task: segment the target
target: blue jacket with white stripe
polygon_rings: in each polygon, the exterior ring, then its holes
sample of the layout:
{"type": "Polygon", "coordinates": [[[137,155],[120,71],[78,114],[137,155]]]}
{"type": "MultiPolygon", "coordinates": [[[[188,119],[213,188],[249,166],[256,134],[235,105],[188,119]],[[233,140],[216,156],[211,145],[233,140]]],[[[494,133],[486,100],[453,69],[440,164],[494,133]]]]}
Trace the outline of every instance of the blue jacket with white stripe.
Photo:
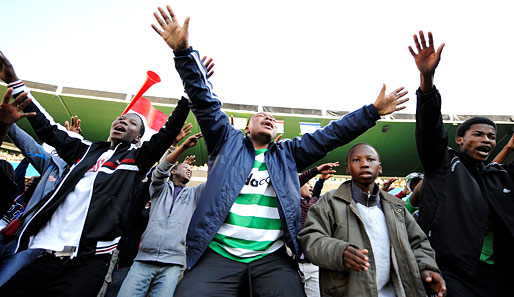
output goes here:
{"type": "MultiPolygon", "coordinates": [[[[189,97],[191,108],[200,126],[209,154],[209,169],[207,182],[189,226],[187,237],[187,265],[190,270],[196,264],[223,223],[251,171],[255,158],[255,150],[250,139],[231,125],[227,115],[221,111],[221,103],[213,92],[211,83],[207,80],[206,71],[200,59],[199,53],[191,48],[175,53],[175,66],[183,82],[186,93],[189,97]]],[[[306,134],[302,137],[270,144],[265,159],[271,181],[277,196],[285,243],[299,256],[300,250],[296,237],[301,228],[300,191],[298,172],[324,157],[328,152],[353,140],[375,124],[380,117],[375,107],[370,104],[331,123],[322,129],[306,134]]]]}

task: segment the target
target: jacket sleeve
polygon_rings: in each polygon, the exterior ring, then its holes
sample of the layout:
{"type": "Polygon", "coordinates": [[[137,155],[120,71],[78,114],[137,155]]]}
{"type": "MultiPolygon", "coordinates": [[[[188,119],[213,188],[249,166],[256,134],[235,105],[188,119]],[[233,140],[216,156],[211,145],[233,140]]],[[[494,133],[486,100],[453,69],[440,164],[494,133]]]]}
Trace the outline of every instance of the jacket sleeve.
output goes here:
{"type": "Polygon", "coordinates": [[[319,197],[321,196],[321,192],[323,188],[325,180],[321,179],[319,179],[315,184],[314,189],[313,187],[312,197],[319,197]]]}
{"type": "Polygon", "coordinates": [[[152,200],[159,198],[163,188],[167,185],[167,180],[170,176],[170,170],[173,164],[169,163],[166,158],[159,162],[159,163],[152,172],[151,176],[150,195],[152,200]]]}
{"type": "Polygon", "coordinates": [[[199,201],[201,194],[205,188],[206,182],[204,182],[198,185],[193,188],[194,192],[194,203],[195,207],[196,207],[199,201]]]}
{"type": "Polygon", "coordinates": [[[344,250],[351,244],[342,240],[333,237],[333,229],[337,223],[334,220],[334,215],[329,202],[330,198],[329,194],[325,194],[318,202],[309,208],[304,227],[298,235],[298,239],[307,258],[314,264],[327,269],[339,271],[348,271],[343,262],[343,256],[344,250]]]}
{"type": "Polygon", "coordinates": [[[316,166],[300,174],[299,177],[300,187],[301,187],[306,184],[309,180],[313,178],[319,173],[316,166]]]}
{"type": "Polygon", "coordinates": [[[436,272],[441,273],[436,263],[435,258],[436,255],[434,250],[432,248],[426,235],[419,226],[414,219],[410,213],[404,212],[405,218],[405,222],[407,230],[410,246],[415,257],[419,268],[420,272],[427,269],[436,272]]]}
{"type": "Polygon", "coordinates": [[[323,128],[311,133],[304,134],[301,138],[297,137],[290,141],[280,141],[285,145],[289,145],[294,158],[296,162],[298,171],[300,171],[326,156],[328,152],[333,150],[352,141],[359,136],[375,125],[380,116],[372,103],[348,114],[337,120],[332,122],[323,128]]]}
{"type": "MultiPolygon", "coordinates": [[[[80,158],[81,158],[88,148],[90,144],[90,142],[77,137],[75,133],[72,134],[61,125],[57,123],[53,119],[33,96],[29,92],[29,96],[33,101],[22,111],[27,112],[36,112],[35,116],[27,118],[29,122],[39,138],[43,141],[54,147],[57,151],[59,155],[67,164],[72,165],[80,158]]],[[[24,91],[29,91],[20,80],[7,86],[10,87],[15,86],[13,94],[16,97],[24,91]]]]}
{"type": "Polygon", "coordinates": [[[199,53],[191,48],[186,50],[175,52],[175,67],[182,80],[186,92],[189,98],[191,105],[191,109],[197,120],[202,132],[209,156],[216,155],[231,133],[240,132],[231,125],[227,114],[221,111],[221,103],[213,90],[212,84],[207,79],[207,74],[204,66],[200,59],[199,53]]]}
{"type": "Polygon", "coordinates": [[[440,166],[447,152],[448,142],[448,135],[443,124],[441,110],[441,97],[439,91],[435,88],[430,92],[425,94],[418,89],[417,94],[416,126],[415,133],[418,154],[426,174],[434,173],[440,166]]]}
{"type": "Polygon", "coordinates": [[[29,162],[27,158],[24,158],[18,165],[14,171],[14,181],[17,186],[17,190],[16,195],[19,195],[24,192],[25,188],[25,178],[27,169],[29,165],[29,162]]]}
{"type": "Polygon", "coordinates": [[[49,153],[45,151],[43,147],[36,142],[33,137],[32,137],[22,129],[15,124],[13,124],[9,130],[8,135],[15,145],[20,149],[22,153],[29,161],[40,174],[41,175],[48,169],[52,166],[53,162],[49,153]]]}
{"type": "Polygon", "coordinates": [[[141,172],[147,173],[150,168],[156,163],[171,145],[181,130],[189,113],[189,106],[186,98],[182,97],[179,101],[176,107],[168,119],[164,127],[160,129],[158,133],[154,134],[149,141],[143,143],[142,147],[137,151],[135,160],[141,172]]]}

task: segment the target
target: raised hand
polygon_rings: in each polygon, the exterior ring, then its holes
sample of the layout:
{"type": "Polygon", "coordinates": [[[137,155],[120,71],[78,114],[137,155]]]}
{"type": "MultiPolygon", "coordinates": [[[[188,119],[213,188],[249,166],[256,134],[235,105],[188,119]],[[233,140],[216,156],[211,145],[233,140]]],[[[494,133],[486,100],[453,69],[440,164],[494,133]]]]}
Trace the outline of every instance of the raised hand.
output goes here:
{"type": "Polygon", "coordinates": [[[187,156],[184,160],[183,163],[185,163],[191,166],[196,162],[195,155],[191,155],[187,156]]]}
{"type": "Polygon", "coordinates": [[[202,133],[197,133],[187,138],[182,145],[185,149],[187,149],[195,146],[198,142],[201,137],[202,139],[202,133]]]}
{"type": "Polygon", "coordinates": [[[368,257],[366,255],[368,254],[368,250],[364,249],[358,249],[351,246],[348,246],[345,250],[343,254],[343,259],[345,267],[355,271],[367,271],[370,266],[368,257]]]}
{"type": "Polygon", "coordinates": [[[280,141],[280,140],[283,136],[283,134],[279,134],[275,139],[274,142],[276,143],[280,141]]]}
{"type": "Polygon", "coordinates": [[[1,80],[8,84],[14,82],[18,80],[18,78],[11,63],[9,61],[0,50],[0,80],[1,80]]]}
{"type": "Polygon", "coordinates": [[[434,88],[433,81],[435,70],[439,63],[442,51],[445,45],[444,43],[440,45],[436,52],[435,49],[432,34],[431,32],[428,32],[429,43],[427,47],[425,37],[423,31],[419,31],[419,41],[417,35],[414,35],[414,41],[418,52],[417,55],[410,45],[409,50],[414,58],[418,69],[419,69],[421,76],[420,90],[425,93],[430,92],[434,88]]]}
{"type": "Polygon", "coordinates": [[[8,88],[4,95],[3,101],[0,105],[0,123],[4,125],[10,125],[14,123],[23,118],[36,115],[36,112],[26,113],[22,113],[22,110],[31,102],[31,98],[27,98],[28,93],[24,92],[19,95],[17,99],[12,102],[10,100],[13,90],[12,88],[8,88]]]}
{"type": "Polygon", "coordinates": [[[177,146],[180,141],[184,138],[191,133],[192,125],[190,122],[183,127],[177,136],[172,144],[172,146],[177,146]]]}
{"type": "Polygon", "coordinates": [[[381,188],[381,190],[388,192],[391,190],[392,190],[392,184],[399,179],[396,177],[391,177],[391,178],[384,182],[381,188]]]}
{"type": "Polygon", "coordinates": [[[215,63],[214,63],[212,58],[209,58],[208,61],[206,56],[203,56],[201,60],[205,67],[207,71],[207,78],[209,78],[213,75],[214,71],[214,70],[211,69],[214,67],[215,63]]]}
{"type": "Polygon", "coordinates": [[[166,6],[168,13],[166,13],[160,6],[158,8],[160,15],[156,12],[153,13],[160,27],[160,28],[152,23],[152,27],[174,51],[178,51],[190,48],[189,47],[188,40],[188,35],[189,17],[186,18],[182,27],[180,26],[176,17],[170,6],[166,6]]]}
{"type": "Polygon", "coordinates": [[[421,271],[421,277],[424,282],[436,293],[437,293],[437,297],[442,297],[446,296],[446,291],[447,291],[446,287],[445,282],[441,276],[436,272],[428,270],[425,270],[421,271]]]}
{"type": "Polygon", "coordinates": [[[320,179],[325,180],[327,180],[333,176],[336,171],[332,168],[340,166],[339,165],[339,162],[334,162],[336,163],[326,163],[321,165],[317,167],[317,169],[320,173],[321,174],[320,179]]]}
{"type": "Polygon", "coordinates": [[[377,110],[380,115],[385,115],[390,114],[396,111],[402,110],[406,108],[403,104],[409,100],[409,98],[403,98],[409,91],[403,91],[404,87],[398,88],[389,94],[385,95],[386,86],[384,83],[383,86],[379,94],[379,95],[374,104],[377,110]]]}
{"type": "Polygon", "coordinates": [[[425,37],[423,31],[419,30],[419,40],[417,35],[414,35],[414,41],[418,52],[417,55],[410,45],[409,50],[414,58],[417,66],[422,75],[426,75],[434,72],[439,63],[442,51],[445,45],[444,43],[440,45],[436,52],[435,49],[432,34],[431,32],[428,32],[428,36],[429,42],[427,47],[425,37]]]}
{"type": "Polygon", "coordinates": [[[71,125],[69,121],[65,121],[65,128],[69,131],[74,132],[80,134],[82,133],[81,126],[80,128],[81,120],[77,117],[79,116],[72,116],[70,120],[71,121],[71,125]]]}

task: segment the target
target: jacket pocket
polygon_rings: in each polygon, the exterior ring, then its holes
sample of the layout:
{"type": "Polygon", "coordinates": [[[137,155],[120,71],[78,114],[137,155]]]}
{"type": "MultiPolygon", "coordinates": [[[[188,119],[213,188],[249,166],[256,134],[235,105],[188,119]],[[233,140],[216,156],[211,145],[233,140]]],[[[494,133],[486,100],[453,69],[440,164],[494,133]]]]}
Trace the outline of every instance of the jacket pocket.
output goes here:
{"type": "Polygon", "coordinates": [[[164,256],[169,256],[179,254],[185,254],[185,233],[182,229],[183,224],[174,222],[169,222],[165,220],[151,220],[143,235],[140,247],[140,251],[152,254],[158,254],[164,256]]]}
{"type": "Polygon", "coordinates": [[[89,211],[88,217],[95,220],[91,222],[86,222],[86,228],[89,228],[88,232],[84,233],[90,238],[98,240],[111,240],[119,236],[121,232],[122,215],[121,211],[114,203],[114,196],[100,196],[92,201],[89,211]]]}

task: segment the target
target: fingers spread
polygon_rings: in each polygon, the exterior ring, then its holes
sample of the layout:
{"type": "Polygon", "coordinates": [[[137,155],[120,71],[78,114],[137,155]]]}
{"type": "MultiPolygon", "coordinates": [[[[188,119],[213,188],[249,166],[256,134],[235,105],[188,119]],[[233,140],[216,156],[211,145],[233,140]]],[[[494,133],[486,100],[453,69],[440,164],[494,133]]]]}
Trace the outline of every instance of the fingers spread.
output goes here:
{"type": "Polygon", "coordinates": [[[154,12],[153,14],[155,18],[159,24],[162,28],[165,28],[166,26],[165,22],[161,18],[158,13],[154,12]]]}
{"type": "MultiPolygon", "coordinates": [[[[158,7],[158,9],[160,13],[166,24],[170,24],[171,22],[170,18],[169,18],[167,13],[160,7],[158,7]]],[[[168,11],[172,10],[171,9],[171,7],[170,9],[168,5],[168,11]]]]}
{"type": "Polygon", "coordinates": [[[162,37],[163,31],[159,30],[153,23],[151,26],[157,34],[161,35],[162,37]]]}
{"type": "Polygon", "coordinates": [[[410,45],[409,47],[408,45],[408,48],[412,56],[416,56],[416,54],[410,45]]]}
{"type": "Polygon", "coordinates": [[[184,22],[183,27],[183,29],[187,36],[189,24],[190,18],[191,17],[187,17],[184,22]]]}

